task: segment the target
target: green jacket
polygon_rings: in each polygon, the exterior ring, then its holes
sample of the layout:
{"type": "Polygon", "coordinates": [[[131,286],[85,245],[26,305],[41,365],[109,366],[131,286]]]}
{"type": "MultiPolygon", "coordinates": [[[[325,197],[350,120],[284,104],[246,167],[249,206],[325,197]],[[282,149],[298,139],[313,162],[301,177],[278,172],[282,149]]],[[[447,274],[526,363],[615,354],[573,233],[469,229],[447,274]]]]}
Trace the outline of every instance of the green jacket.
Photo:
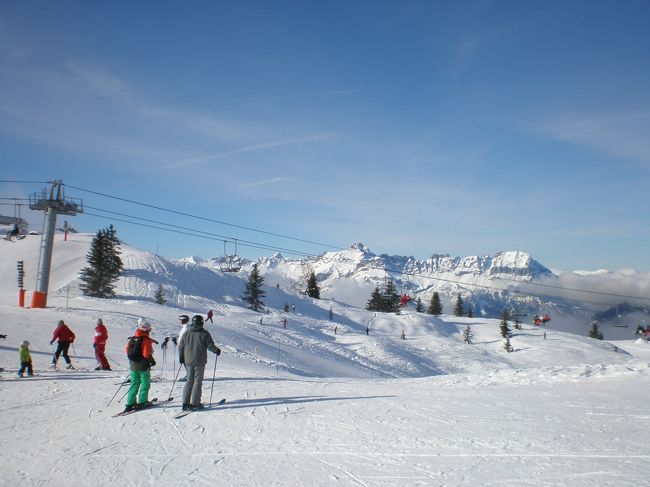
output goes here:
{"type": "Polygon", "coordinates": [[[20,362],[30,362],[32,361],[29,349],[21,346],[19,350],[20,358],[20,362]]]}

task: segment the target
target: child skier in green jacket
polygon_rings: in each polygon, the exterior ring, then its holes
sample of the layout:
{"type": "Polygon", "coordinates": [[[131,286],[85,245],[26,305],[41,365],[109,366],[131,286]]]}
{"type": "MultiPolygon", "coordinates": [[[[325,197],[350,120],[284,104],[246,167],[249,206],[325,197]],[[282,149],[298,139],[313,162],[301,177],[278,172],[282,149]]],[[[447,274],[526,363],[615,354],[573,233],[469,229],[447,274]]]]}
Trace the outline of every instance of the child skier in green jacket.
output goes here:
{"type": "Polygon", "coordinates": [[[32,359],[29,350],[29,341],[23,341],[19,350],[19,354],[21,366],[17,376],[22,377],[26,369],[28,376],[33,376],[32,359]]]}

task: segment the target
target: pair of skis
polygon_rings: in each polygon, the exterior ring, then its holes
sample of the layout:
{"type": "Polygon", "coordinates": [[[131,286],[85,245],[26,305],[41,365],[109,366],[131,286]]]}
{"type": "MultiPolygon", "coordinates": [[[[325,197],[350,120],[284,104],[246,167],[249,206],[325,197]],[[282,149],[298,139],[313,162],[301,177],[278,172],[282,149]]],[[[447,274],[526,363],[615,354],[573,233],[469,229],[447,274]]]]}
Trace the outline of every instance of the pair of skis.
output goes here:
{"type": "Polygon", "coordinates": [[[193,412],[207,411],[212,409],[217,406],[220,406],[226,403],[226,399],[224,398],[219,401],[213,406],[202,408],[192,409],[183,411],[174,417],[174,419],[179,419],[184,417],[193,412]]]}
{"type": "MultiPolygon", "coordinates": [[[[154,398],[150,401],[145,406],[128,410],[129,411],[122,411],[111,416],[114,418],[117,417],[126,416],[141,411],[164,405],[172,401],[175,398],[171,397],[163,401],[159,401],[158,398],[154,398]]],[[[205,410],[209,410],[212,408],[205,408],[201,409],[186,410],[173,417],[176,419],[179,419],[193,412],[205,410]]],[[[225,398],[218,402],[215,406],[220,406],[226,403],[226,399],[225,398]]]]}
{"type": "Polygon", "coordinates": [[[150,401],[144,406],[139,407],[124,411],[122,411],[116,414],[112,415],[112,417],[116,417],[125,416],[141,411],[153,408],[162,405],[166,404],[172,401],[174,397],[171,397],[163,401],[159,401],[158,398],[154,398],[150,401]]]}

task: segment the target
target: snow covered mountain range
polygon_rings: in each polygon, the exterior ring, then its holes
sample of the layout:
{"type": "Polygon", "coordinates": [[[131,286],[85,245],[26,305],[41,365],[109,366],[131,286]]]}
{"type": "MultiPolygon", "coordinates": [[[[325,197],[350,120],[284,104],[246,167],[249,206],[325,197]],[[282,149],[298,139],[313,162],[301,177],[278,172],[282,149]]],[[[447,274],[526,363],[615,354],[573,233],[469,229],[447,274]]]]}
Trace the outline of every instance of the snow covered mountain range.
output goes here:
{"type": "MultiPolygon", "coordinates": [[[[628,339],[638,324],[650,319],[650,312],[644,303],[632,307],[621,302],[615,317],[605,312],[618,304],[596,300],[590,295],[562,292],[563,278],[521,251],[500,252],[493,256],[471,256],[463,258],[436,254],[425,260],[402,256],[376,255],[363,243],[355,243],[346,250],[297,259],[288,259],[279,254],[252,261],[233,256],[204,259],[197,257],[169,259],[125,245],[124,260],[126,270],[117,287],[119,295],[152,299],[159,285],[163,285],[167,299],[181,307],[204,307],[207,301],[237,302],[242,294],[251,266],[257,263],[268,287],[272,290],[269,305],[279,307],[303,294],[309,272],[315,272],[321,292],[320,297],[364,309],[374,287],[383,287],[388,279],[394,282],[400,294],[407,294],[412,298],[411,307],[419,297],[426,308],[435,290],[440,294],[444,312],[451,313],[458,294],[463,298],[466,310],[471,309],[474,316],[497,318],[505,308],[519,316],[521,321],[530,323],[533,315],[549,313],[552,317],[551,328],[585,335],[593,319],[598,319],[607,339],[628,339]],[[226,272],[235,269],[239,272],[226,272]]],[[[79,234],[65,245],[76,250],[65,252],[69,261],[59,265],[81,269],[86,265],[85,258],[92,235],[79,234]]],[[[34,282],[40,236],[30,235],[25,240],[13,243],[29,248],[34,260],[32,265],[27,264],[26,282],[34,282]]],[[[79,297],[78,279],[62,282],[53,271],[51,291],[79,297]]],[[[594,273],[570,273],[575,278],[586,280],[580,283],[568,282],[575,287],[598,280],[607,281],[607,270],[594,273]]]]}

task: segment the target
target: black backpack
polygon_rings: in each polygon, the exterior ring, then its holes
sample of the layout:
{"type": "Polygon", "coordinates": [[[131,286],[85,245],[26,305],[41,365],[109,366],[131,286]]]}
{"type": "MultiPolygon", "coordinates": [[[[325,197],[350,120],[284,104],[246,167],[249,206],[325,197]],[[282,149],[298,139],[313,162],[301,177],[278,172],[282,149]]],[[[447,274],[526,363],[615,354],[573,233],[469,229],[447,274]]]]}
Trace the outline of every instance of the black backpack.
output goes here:
{"type": "Polygon", "coordinates": [[[130,337],[127,346],[127,356],[130,361],[134,361],[136,362],[145,360],[142,353],[142,337],[132,336],[134,337],[130,337]]]}

